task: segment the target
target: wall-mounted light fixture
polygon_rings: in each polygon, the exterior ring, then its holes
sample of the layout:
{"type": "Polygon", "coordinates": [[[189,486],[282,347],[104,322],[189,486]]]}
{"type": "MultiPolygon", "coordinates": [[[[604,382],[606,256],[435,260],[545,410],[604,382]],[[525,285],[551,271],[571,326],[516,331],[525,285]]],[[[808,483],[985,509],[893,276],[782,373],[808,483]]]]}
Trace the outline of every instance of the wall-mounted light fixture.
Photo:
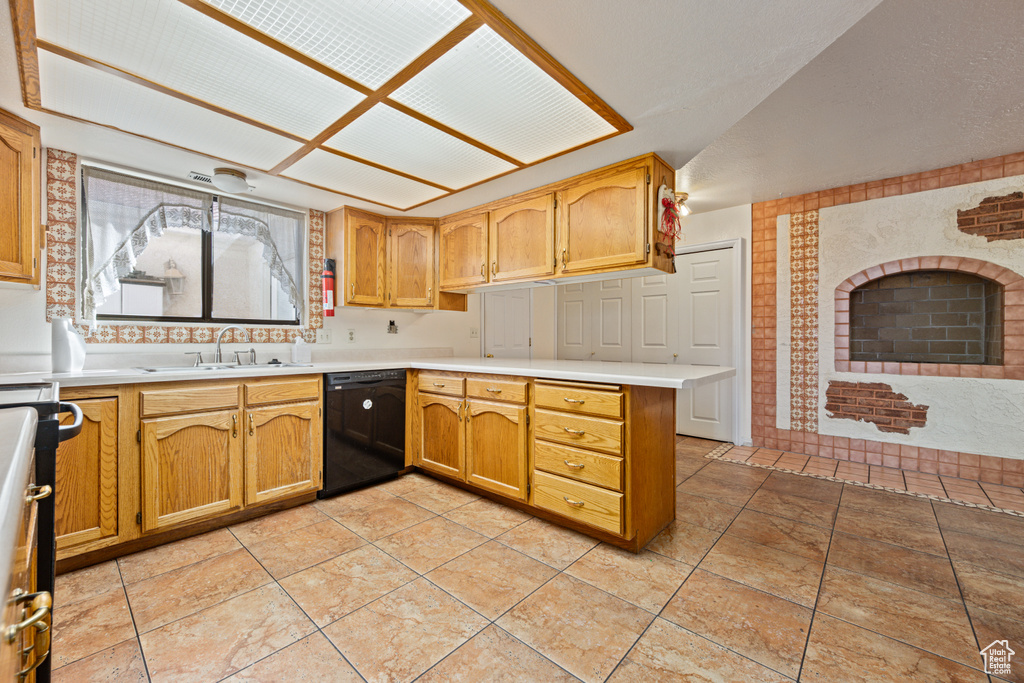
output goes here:
{"type": "Polygon", "coordinates": [[[685,203],[688,198],[688,193],[684,192],[675,192],[675,197],[680,216],[684,217],[689,215],[692,213],[690,208],[685,203]]]}
{"type": "Polygon", "coordinates": [[[164,280],[167,282],[171,295],[179,295],[183,293],[184,289],[184,282],[186,277],[177,267],[175,261],[172,259],[165,263],[164,280]]]}

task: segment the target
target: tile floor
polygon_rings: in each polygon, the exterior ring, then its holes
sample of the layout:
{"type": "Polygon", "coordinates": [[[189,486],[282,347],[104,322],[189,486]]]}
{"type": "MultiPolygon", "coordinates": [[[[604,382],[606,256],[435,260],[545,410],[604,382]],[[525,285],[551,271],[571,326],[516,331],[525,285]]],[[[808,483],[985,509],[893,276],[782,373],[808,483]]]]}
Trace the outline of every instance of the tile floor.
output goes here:
{"type": "Polygon", "coordinates": [[[1024,681],[1024,518],[705,458],[715,443],[682,437],[677,444],[677,520],[637,556],[416,474],[366,490],[293,509],[58,577],[53,645],[56,681],[462,681],[503,680],[544,681],[986,681],[978,647],[1005,638],[1020,655],[1006,680],[1024,681]]]}

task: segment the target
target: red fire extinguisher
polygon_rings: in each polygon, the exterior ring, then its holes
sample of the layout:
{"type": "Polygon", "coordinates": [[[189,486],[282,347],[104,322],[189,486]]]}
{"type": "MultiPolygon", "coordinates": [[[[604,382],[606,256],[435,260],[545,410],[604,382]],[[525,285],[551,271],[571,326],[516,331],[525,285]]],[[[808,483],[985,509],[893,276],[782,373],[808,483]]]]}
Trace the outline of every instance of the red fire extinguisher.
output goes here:
{"type": "Polygon", "coordinates": [[[335,274],[335,259],[325,259],[322,274],[323,310],[324,317],[333,317],[335,305],[334,300],[335,274]]]}

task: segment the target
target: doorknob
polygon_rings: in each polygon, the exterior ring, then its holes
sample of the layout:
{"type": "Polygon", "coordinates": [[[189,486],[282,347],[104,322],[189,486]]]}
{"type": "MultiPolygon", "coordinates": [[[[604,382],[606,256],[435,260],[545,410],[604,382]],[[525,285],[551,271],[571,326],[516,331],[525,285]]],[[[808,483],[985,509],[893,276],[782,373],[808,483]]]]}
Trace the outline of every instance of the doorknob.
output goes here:
{"type": "Polygon", "coordinates": [[[493,354],[489,353],[487,353],[486,356],[488,358],[492,358],[494,357],[493,354]]]}

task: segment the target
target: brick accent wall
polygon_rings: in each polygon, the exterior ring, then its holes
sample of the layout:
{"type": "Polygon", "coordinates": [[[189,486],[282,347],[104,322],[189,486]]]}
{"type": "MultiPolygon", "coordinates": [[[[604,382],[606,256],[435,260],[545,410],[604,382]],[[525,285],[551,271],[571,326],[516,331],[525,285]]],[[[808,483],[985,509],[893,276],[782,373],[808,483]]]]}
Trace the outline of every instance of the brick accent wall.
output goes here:
{"type": "Polygon", "coordinates": [[[984,198],[977,207],[966,210],[957,210],[957,224],[960,231],[971,235],[984,236],[988,241],[1020,239],[1024,238],[1024,192],[1016,192],[1003,196],[984,198]]]}
{"type": "Polygon", "coordinates": [[[909,402],[904,394],[894,392],[890,385],[876,382],[870,383],[830,381],[826,393],[826,408],[831,418],[869,422],[875,425],[880,432],[909,434],[911,428],[922,427],[926,424],[928,405],[915,405],[909,402]]]}

